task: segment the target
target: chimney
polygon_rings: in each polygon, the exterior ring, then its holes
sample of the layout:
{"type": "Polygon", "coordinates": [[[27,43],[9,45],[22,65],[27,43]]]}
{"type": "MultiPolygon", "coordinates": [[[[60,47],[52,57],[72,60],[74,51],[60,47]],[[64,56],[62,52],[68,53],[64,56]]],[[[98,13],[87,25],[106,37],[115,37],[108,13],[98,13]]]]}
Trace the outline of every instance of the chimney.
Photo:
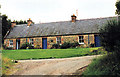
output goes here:
{"type": "Polygon", "coordinates": [[[16,22],[14,21],[12,22],[11,23],[11,27],[13,28],[16,24],[16,22]]]}
{"type": "Polygon", "coordinates": [[[32,21],[29,17],[29,20],[27,20],[27,26],[30,26],[32,23],[32,21]]]}
{"type": "Polygon", "coordinates": [[[74,22],[75,22],[77,17],[76,17],[74,13],[71,17],[73,23],[74,22]]]}

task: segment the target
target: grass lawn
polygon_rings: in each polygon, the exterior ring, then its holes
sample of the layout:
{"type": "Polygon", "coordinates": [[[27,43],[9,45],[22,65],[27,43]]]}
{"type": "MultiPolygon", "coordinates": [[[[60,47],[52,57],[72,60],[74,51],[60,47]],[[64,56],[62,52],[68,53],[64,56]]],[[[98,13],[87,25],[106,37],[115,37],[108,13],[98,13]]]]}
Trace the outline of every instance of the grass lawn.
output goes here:
{"type": "Polygon", "coordinates": [[[27,49],[13,50],[3,50],[2,53],[3,56],[11,59],[17,60],[28,59],[32,59],[30,58],[34,59],[38,59],[51,58],[63,58],[72,57],[83,56],[87,55],[91,55],[95,54],[91,52],[91,50],[95,50],[100,49],[98,47],[96,48],[81,48],[67,49],[31,49],[25,50],[27,49]]]}

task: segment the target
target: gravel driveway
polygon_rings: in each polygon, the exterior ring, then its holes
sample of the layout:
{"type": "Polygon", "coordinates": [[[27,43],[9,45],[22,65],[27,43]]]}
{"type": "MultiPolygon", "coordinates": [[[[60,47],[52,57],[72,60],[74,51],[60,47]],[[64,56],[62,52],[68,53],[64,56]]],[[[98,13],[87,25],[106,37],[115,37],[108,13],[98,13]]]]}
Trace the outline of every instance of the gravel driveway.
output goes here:
{"type": "Polygon", "coordinates": [[[15,71],[17,72],[12,75],[72,75],[72,73],[73,73],[77,70],[83,67],[88,65],[89,63],[90,65],[91,60],[96,57],[98,56],[94,55],[94,56],[90,56],[78,57],[67,58],[57,59],[50,59],[34,60],[21,60],[17,61],[20,63],[17,65],[16,64],[16,69],[17,67],[18,71],[15,71]]]}

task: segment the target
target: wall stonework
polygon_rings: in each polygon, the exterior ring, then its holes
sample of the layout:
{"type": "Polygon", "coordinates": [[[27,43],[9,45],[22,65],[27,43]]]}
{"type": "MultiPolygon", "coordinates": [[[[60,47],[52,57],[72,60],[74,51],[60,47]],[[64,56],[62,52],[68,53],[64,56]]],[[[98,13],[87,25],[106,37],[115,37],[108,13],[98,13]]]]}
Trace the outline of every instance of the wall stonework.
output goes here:
{"type": "Polygon", "coordinates": [[[5,39],[4,41],[4,45],[8,46],[6,47],[11,47],[9,44],[9,40],[13,40],[13,49],[16,49],[16,39],[5,39]]]}
{"type": "Polygon", "coordinates": [[[47,37],[47,48],[50,49],[54,43],[55,45],[56,43],[56,37],[47,37]]]}
{"type": "Polygon", "coordinates": [[[63,36],[62,35],[61,40],[62,45],[64,42],[70,42],[71,43],[78,42],[78,35],[73,35],[75,36],[63,36]]]}
{"type": "Polygon", "coordinates": [[[23,44],[27,43],[26,42],[26,38],[21,38],[20,41],[20,48],[22,45],[23,44]]]}
{"type": "Polygon", "coordinates": [[[33,38],[34,43],[34,47],[35,47],[38,48],[36,47],[42,48],[42,38],[40,37],[35,37],[37,38],[33,38]]]}
{"type": "MultiPolygon", "coordinates": [[[[47,47],[49,50],[52,46],[52,45],[57,43],[56,40],[57,37],[61,37],[61,44],[63,44],[65,42],[71,42],[69,43],[79,42],[79,36],[84,36],[84,44],[81,44],[86,47],[87,45],[88,47],[88,34],[84,35],[76,35],[62,36],[55,36],[51,37],[53,36],[49,37],[38,37],[32,38],[34,43],[34,47],[38,47],[42,48],[42,38],[47,38],[47,47]]],[[[13,40],[13,48],[16,49],[16,39],[6,39],[5,38],[4,43],[8,48],[9,46],[9,40],[13,40]]],[[[89,45],[92,44],[94,44],[95,43],[94,38],[94,34],[89,34],[89,45]]],[[[20,46],[22,46],[22,44],[26,43],[26,38],[20,38],[20,46]]],[[[29,39],[31,38],[27,38],[27,42],[29,43],[29,39]]]]}

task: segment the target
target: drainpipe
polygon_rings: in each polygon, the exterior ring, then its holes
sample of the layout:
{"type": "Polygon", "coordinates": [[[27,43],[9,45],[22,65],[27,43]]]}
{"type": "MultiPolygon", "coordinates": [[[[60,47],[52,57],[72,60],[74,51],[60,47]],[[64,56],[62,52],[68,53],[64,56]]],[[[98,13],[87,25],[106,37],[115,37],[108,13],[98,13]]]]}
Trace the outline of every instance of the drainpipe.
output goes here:
{"type": "Polygon", "coordinates": [[[89,33],[88,35],[88,46],[89,44],[89,33]]]}

